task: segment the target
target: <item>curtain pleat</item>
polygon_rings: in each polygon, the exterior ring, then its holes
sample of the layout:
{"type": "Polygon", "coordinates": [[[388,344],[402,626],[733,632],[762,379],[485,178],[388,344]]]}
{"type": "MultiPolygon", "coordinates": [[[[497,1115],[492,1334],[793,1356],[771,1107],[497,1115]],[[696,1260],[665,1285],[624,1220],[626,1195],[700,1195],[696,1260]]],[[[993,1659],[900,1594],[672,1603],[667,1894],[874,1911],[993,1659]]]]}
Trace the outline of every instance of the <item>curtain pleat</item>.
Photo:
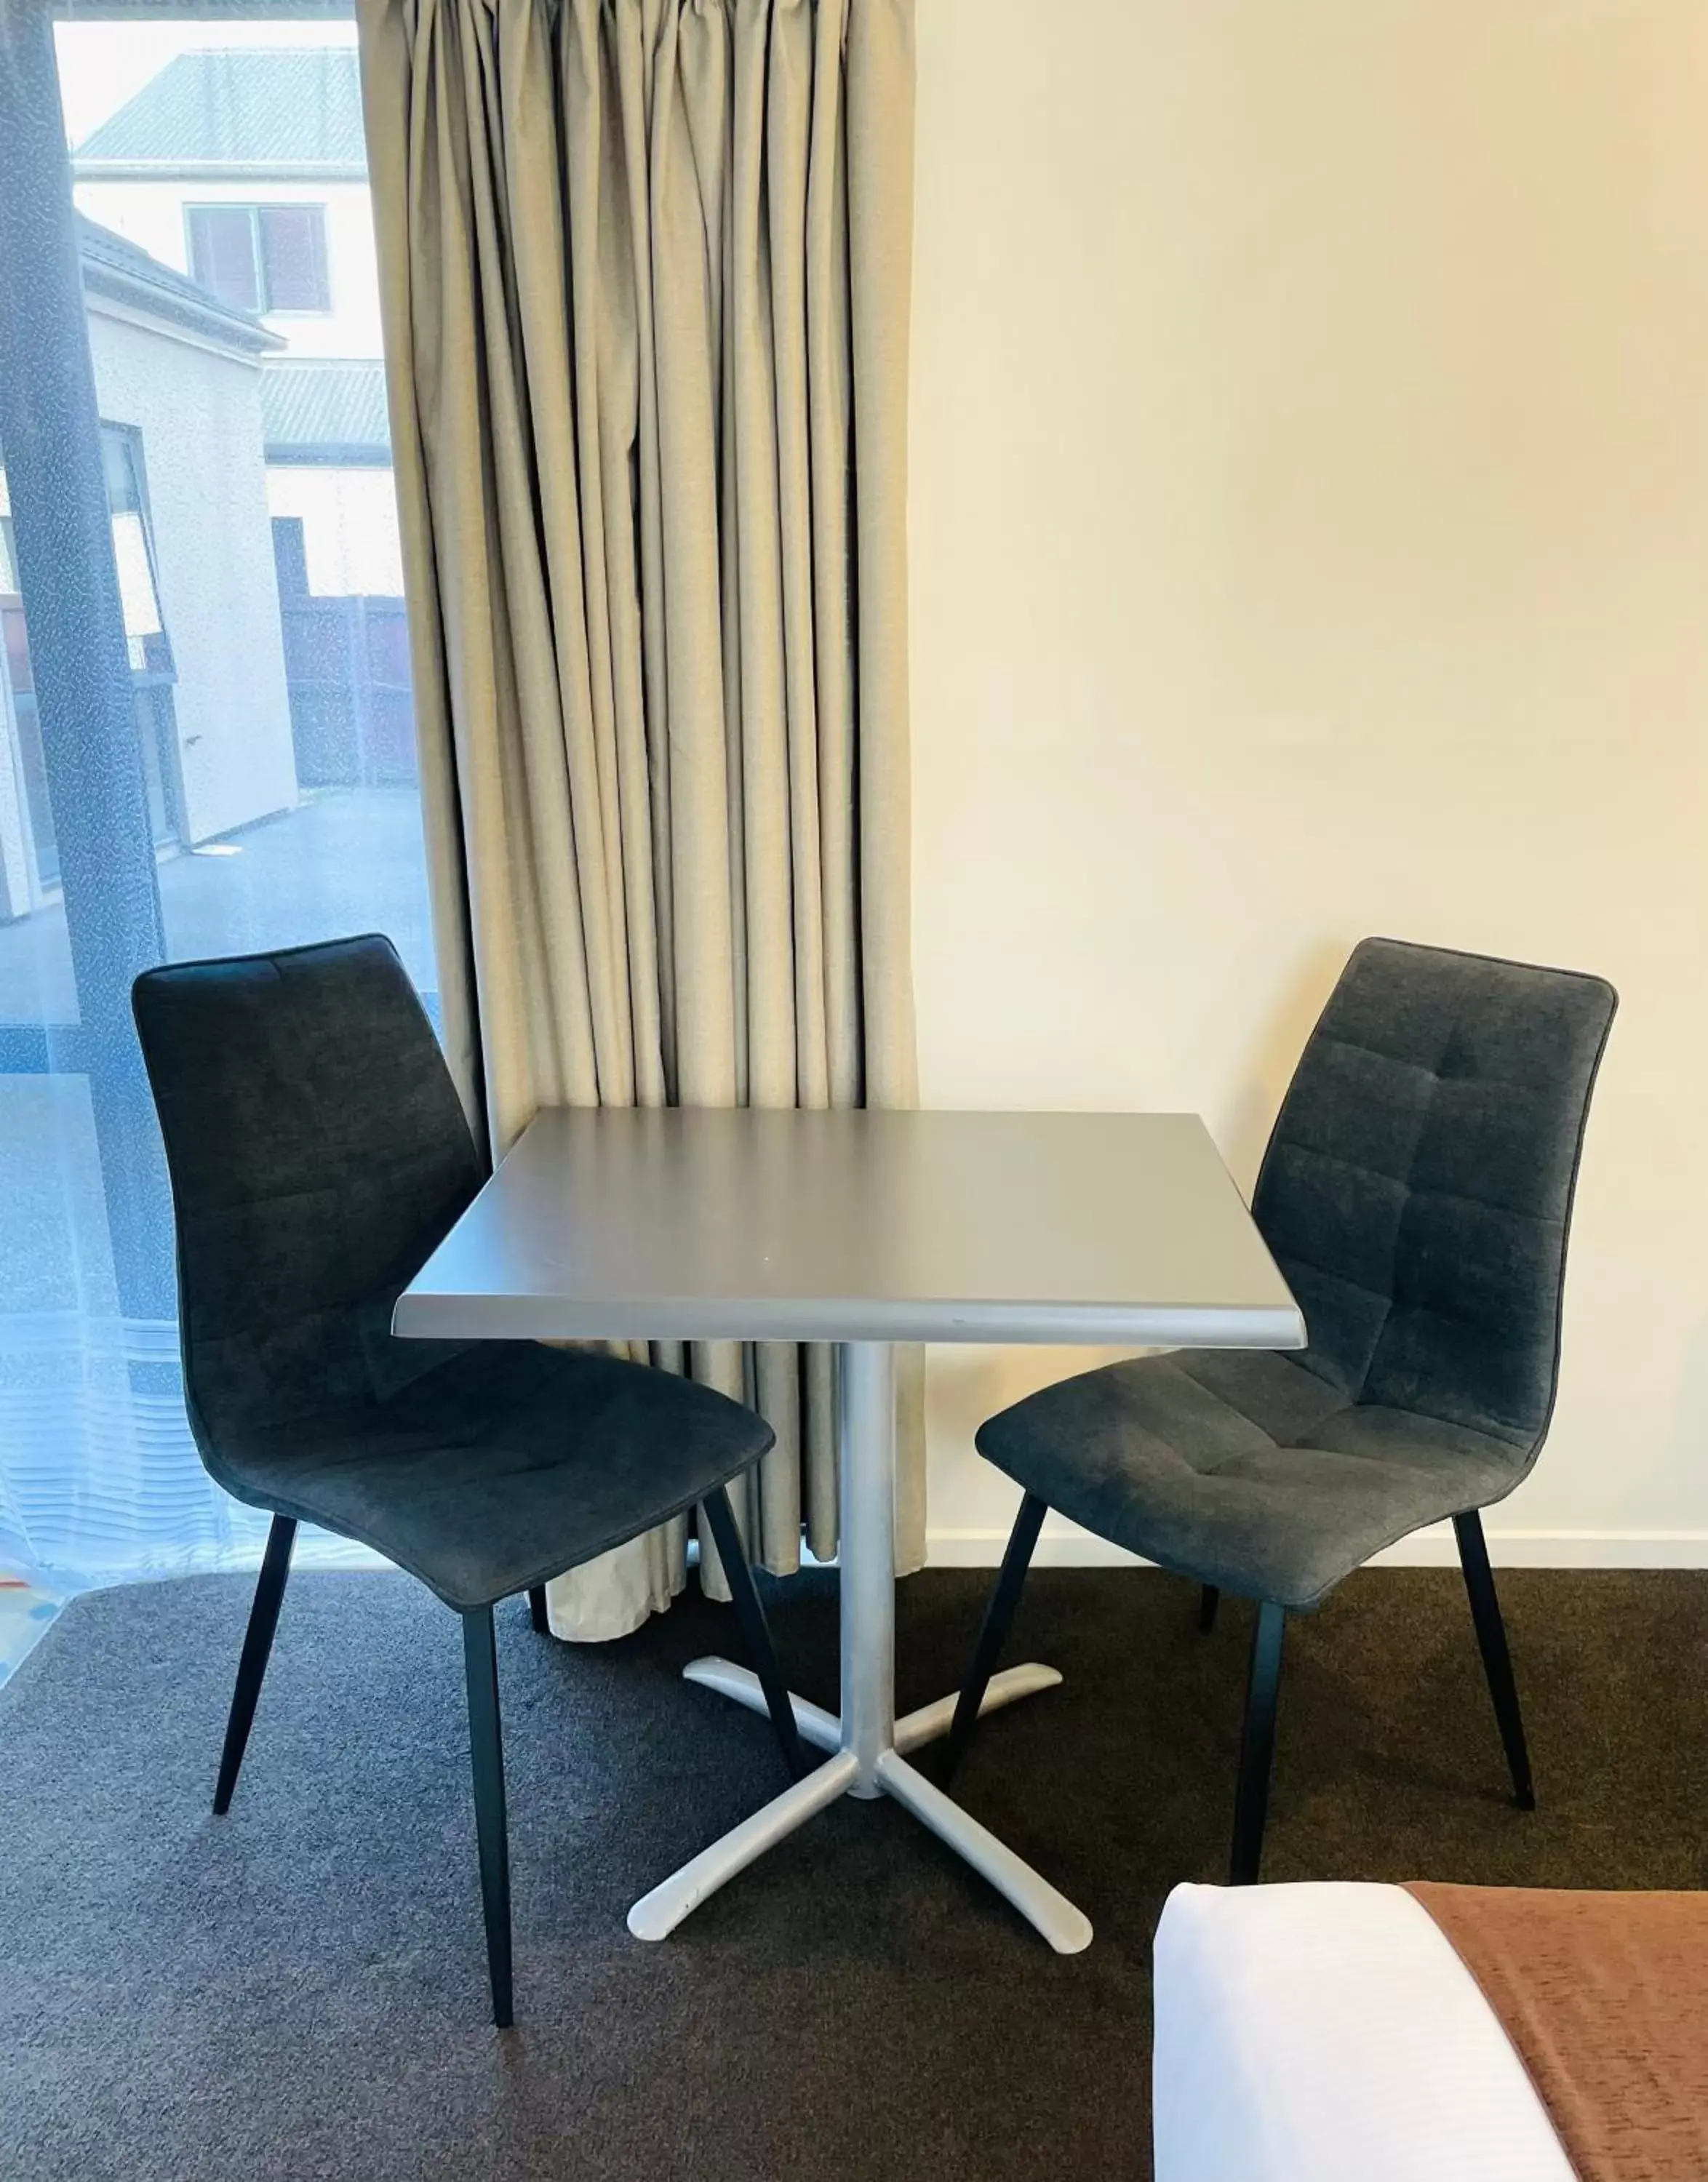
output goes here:
{"type": "MultiPolygon", "coordinates": [[[[916,1098],[909,948],[905,479],[912,112],[912,0],[358,0],[364,91],[447,1052],[496,1157],[541,1105],[909,1105],[916,1098]]],[[[650,1358],[757,1404],[778,1437],[737,1509],[756,1558],[779,1573],[836,1549],[835,1371],[828,1348],[725,1343],[654,1343],[650,1358]]],[[[684,1581],[686,1527],[680,1520],[552,1587],[552,1624],[562,1635],[613,1636],[666,1603],[684,1581]]],[[[901,1371],[899,1565],[923,1557],[921,1374],[915,1357],[901,1371]]]]}

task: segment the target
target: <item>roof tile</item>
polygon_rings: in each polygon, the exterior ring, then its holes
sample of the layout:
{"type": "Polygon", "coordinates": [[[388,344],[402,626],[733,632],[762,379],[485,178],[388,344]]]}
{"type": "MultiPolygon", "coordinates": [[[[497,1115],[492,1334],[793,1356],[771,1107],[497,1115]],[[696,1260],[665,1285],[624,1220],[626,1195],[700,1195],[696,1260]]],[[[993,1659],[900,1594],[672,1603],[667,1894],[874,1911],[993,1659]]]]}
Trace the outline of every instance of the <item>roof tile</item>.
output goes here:
{"type": "Polygon", "coordinates": [[[74,166],[80,173],[97,172],[104,165],[149,165],[169,171],[236,166],[275,168],[281,175],[333,169],[359,174],[366,171],[358,55],[353,46],[205,49],[178,55],[73,150],[74,166]]]}

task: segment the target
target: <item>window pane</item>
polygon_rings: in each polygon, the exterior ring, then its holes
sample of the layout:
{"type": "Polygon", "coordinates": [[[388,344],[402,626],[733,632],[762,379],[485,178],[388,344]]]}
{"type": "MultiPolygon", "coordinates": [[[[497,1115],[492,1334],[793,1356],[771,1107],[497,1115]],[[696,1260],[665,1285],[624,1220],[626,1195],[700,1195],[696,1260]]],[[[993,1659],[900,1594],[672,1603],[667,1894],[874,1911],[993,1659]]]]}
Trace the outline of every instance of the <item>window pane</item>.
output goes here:
{"type": "Polygon", "coordinates": [[[324,216],[319,207],[263,207],[258,211],[267,307],[270,311],[319,311],[328,308],[324,216]]]}
{"type": "MultiPolygon", "coordinates": [[[[29,389],[0,388],[0,432],[19,403],[31,430],[0,478],[0,619],[8,665],[0,676],[0,1564],[63,1586],[254,1558],[265,1524],[208,1482],[189,1436],[177,1369],[169,1211],[130,1033],[127,985],[146,961],[244,953],[376,929],[389,933],[436,1016],[399,557],[374,284],[328,296],[325,265],[372,263],[352,25],[247,19],[223,10],[219,21],[131,21],[116,61],[110,23],[62,21],[56,32],[81,265],[65,314],[80,313],[87,349],[55,356],[37,301],[66,276],[54,251],[5,270],[0,311],[17,313],[37,362],[29,389]],[[302,205],[302,145],[327,169],[302,205]],[[229,202],[232,169],[253,176],[254,207],[229,202]],[[267,302],[316,315],[261,323],[267,302]]],[[[0,190],[14,186],[9,100],[52,101],[53,87],[0,78],[0,190]]],[[[309,1539],[310,1556],[350,1550],[309,1539]]]]}
{"type": "Polygon", "coordinates": [[[114,559],[130,662],[134,673],[157,677],[172,674],[172,661],[159,601],[143,481],[141,436],[125,427],[107,424],[101,428],[103,464],[112,525],[114,559]]]}
{"type": "Polygon", "coordinates": [[[247,208],[192,207],[188,213],[192,273],[198,282],[226,303],[244,310],[258,310],[261,302],[251,214],[247,208]]]}
{"type": "Polygon", "coordinates": [[[103,472],[108,504],[115,516],[125,512],[140,511],[141,505],[141,488],[133,457],[130,435],[121,428],[107,427],[101,434],[103,472]]]}
{"type": "Polygon", "coordinates": [[[148,560],[141,514],[128,511],[113,517],[113,536],[121,606],[127,637],[137,646],[130,663],[139,669],[144,663],[140,640],[162,632],[162,623],[148,560]]]}

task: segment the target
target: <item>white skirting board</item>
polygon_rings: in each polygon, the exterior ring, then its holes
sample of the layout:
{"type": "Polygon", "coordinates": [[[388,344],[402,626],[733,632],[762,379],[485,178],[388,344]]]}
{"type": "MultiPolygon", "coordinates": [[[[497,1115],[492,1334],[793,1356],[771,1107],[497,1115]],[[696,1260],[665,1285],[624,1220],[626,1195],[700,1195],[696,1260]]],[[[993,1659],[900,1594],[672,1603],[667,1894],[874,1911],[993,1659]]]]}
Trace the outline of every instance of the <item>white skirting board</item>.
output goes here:
{"type": "MultiPolygon", "coordinates": [[[[1485,1519],[1485,1533],[1492,1564],[1497,1567],[1580,1569],[1708,1568],[1708,1530],[1660,1531],[1503,1529],[1485,1519]]],[[[1033,1565],[1103,1567],[1142,1565],[1134,1555],[1073,1526],[1047,1522],[1034,1556],[1033,1565]]],[[[996,1567],[1008,1536],[1005,1529],[933,1529],[927,1532],[927,1565],[942,1567],[996,1567]]],[[[1415,1534],[1375,1557],[1374,1566],[1454,1566],[1458,1561],[1450,1525],[1442,1524],[1415,1534]]]]}

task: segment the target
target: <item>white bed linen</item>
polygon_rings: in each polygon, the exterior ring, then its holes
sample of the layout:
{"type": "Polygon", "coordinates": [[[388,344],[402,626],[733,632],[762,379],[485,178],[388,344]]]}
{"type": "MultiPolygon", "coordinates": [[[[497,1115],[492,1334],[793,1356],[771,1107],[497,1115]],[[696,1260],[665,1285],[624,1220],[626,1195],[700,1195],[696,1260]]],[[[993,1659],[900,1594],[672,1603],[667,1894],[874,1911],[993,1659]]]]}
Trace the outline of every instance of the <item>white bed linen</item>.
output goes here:
{"type": "Polygon", "coordinates": [[[1573,2182],[1573,2172],[1525,2069],[1476,1983],[1428,1912],[1402,1887],[1376,1884],[1303,1883],[1237,1888],[1178,1886],[1167,1902],[1155,1943],[1154,2129],[1156,2182],[1573,2182]]]}

